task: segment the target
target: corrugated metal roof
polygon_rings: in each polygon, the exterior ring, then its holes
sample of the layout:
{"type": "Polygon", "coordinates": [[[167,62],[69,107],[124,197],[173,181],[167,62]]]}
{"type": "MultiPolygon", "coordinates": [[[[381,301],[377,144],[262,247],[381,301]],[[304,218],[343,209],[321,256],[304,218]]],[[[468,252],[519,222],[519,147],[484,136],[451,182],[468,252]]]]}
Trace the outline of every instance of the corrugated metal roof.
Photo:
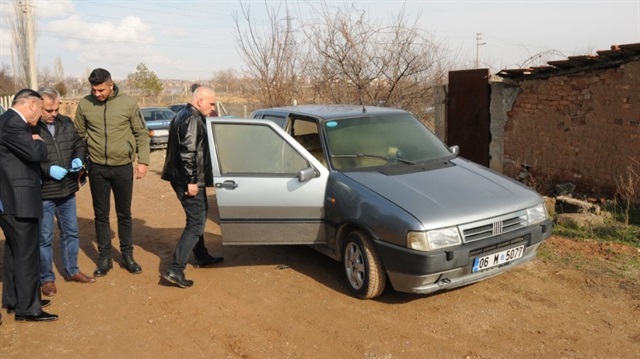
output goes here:
{"type": "Polygon", "coordinates": [[[585,55],[569,57],[565,60],[551,61],[547,62],[547,66],[540,66],[518,69],[505,69],[500,71],[497,75],[506,78],[517,80],[535,78],[548,77],[554,75],[562,75],[577,72],[610,67],[616,67],[624,63],[640,59],[640,43],[617,45],[612,45],[610,50],[604,50],[596,51],[597,55],[585,55]]]}

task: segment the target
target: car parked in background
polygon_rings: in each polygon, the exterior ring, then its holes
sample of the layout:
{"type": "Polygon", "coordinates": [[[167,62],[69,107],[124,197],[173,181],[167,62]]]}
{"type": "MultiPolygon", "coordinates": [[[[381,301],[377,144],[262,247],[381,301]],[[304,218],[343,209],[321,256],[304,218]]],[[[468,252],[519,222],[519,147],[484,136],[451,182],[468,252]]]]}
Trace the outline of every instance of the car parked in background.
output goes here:
{"type": "Polygon", "coordinates": [[[147,125],[149,131],[150,141],[150,145],[152,149],[165,148],[168,142],[168,133],[170,124],[176,113],[167,108],[161,107],[141,107],[141,112],[147,125]]]}
{"type": "Polygon", "coordinates": [[[168,108],[174,112],[177,113],[182,109],[186,107],[186,103],[177,103],[175,104],[171,104],[166,107],[168,108]]]}
{"type": "Polygon", "coordinates": [[[388,281],[396,291],[426,294],[464,286],[504,272],[534,258],[539,245],[551,235],[551,225],[542,196],[518,182],[458,156],[458,146],[448,147],[410,113],[397,109],[363,106],[337,105],[313,105],[258,110],[251,115],[252,119],[208,118],[207,125],[223,244],[250,245],[307,244],[342,263],[347,285],[355,296],[365,299],[381,295],[388,281]]]}

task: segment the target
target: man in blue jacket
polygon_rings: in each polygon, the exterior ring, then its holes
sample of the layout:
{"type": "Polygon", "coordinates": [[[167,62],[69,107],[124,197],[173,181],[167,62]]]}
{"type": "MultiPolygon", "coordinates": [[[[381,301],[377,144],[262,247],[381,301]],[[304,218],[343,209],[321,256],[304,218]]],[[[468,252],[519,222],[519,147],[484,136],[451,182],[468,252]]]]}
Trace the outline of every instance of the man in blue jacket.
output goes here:
{"type": "Polygon", "coordinates": [[[60,244],[61,254],[64,270],[63,276],[65,280],[82,283],[95,283],[95,278],[87,275],[80,271],[77,261],[79,245],[76,199],[75,193],[79,190],[79,175],[84,175],[83,163],[86,158],[86,147],[84,142],[80,137],[70,118],[59,114],[60,102],[60,95],[54,88],[45,88],[38,91],[43,96],[44,104],[43,114],[39,123],[40,134],[48,149],[48,157],[40,163],[43,175],[42,199],[43,217],[40,226],[40,277],[42,294],[46,296],[56,295],[55,276],[52,269],[53,255],[54,215],[57,221],[60,232],[60,244]]]}

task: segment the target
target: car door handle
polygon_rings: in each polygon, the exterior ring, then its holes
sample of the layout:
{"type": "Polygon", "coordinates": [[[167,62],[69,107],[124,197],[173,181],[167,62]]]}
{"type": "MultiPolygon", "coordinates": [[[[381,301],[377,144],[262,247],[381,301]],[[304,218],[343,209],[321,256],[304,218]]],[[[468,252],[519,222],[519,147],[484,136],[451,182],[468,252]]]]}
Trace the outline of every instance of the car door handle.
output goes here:
{"type": "Polygon", "coordinates": [[[231,180],[227,180],[222,183],[215,183],[215,188],[219,188],[234,189],[238,187],[238,184],[231,180]]]}

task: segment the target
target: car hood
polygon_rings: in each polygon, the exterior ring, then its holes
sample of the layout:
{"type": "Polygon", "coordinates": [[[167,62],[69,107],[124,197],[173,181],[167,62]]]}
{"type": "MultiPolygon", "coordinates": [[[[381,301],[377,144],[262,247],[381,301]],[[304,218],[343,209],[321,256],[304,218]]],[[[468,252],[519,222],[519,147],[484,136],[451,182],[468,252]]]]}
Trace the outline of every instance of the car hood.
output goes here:
{"type": "Polygon", "coordinates": [[[451,161],[453,166],[399,175],[388,175],[378,172],[349,172],[343,174],[404,209],[422,222],[426,230],[471,222],[525,209],[541,202],[539,194],[519,183],[493,171],[469,161],[458,158],[451,161]]]}

